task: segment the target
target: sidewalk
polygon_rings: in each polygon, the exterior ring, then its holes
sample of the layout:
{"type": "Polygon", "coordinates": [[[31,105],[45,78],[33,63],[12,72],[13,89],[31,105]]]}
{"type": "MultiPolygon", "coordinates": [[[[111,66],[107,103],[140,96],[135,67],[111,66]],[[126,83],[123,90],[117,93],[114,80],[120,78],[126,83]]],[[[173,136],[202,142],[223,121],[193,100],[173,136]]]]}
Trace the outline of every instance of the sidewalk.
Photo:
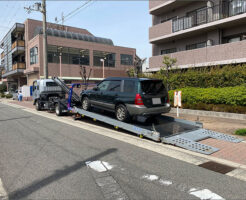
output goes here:
{"type": "MultiPolygon", "coordinates": [[[[246,165],[246,144],[245,142],[237,143],[232,143],[224,141],[213,139],[210,139],[212,138],[201,141],[201,143],[216,147],[220,149],[219,151],[214,153],[210,156],[234,162],[239,164],[246,165]]],[[[203,123],[205,129],[208,129],[227,134],[233,134],[237,128],[246,128],[246,120],[235,120],[222,118],[212,117],[200,117],[193,115],[191,115],[181,114],[180,118],[193,121],[197,121],[199,117],[199,121],[203,123]]],[[[29,108],[34,109],[35,109],[35,107],[30,100],[30,102],[23,101],[23,102],[14,101],[10,100],[7,102],[11,103],[29,108]]],[[[168,116],[170,116],[177,117],[173,114],[169,113],[168,116]]],[[[246,140],[246,137],[238,136],[236,136],[246,140]]]]}

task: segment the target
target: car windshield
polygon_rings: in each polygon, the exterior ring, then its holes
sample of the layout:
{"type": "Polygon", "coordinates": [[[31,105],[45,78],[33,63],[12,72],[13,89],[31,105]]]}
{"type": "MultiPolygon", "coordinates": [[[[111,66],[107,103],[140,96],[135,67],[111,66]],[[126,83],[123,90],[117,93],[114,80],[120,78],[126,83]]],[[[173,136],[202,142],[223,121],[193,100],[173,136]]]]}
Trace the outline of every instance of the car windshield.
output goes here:
{"type": "Polygon", "coordinates": [[[146,94],[161,94],[165,93],[165,87],[162,81],[160,80],[144,80],[146,81],[141,81],[141,86],[142,92],[144,92],[146,94]]]}

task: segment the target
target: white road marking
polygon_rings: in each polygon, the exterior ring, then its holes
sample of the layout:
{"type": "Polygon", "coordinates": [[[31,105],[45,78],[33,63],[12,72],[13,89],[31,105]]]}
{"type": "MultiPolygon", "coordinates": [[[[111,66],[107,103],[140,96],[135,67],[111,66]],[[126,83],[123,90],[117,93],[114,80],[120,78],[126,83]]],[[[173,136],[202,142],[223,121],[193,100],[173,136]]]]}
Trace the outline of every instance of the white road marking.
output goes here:
{"type": "Polygon", "coordinates": [[[148,174],[144,175],[143,174],[142,178],[145,179],[152,181],[160,179],[159,178],[159,177],[155,175],[151,175],[148,174]]]}
{"type": "Polygon", "coordinates": [[[160,179],[159,182],[161,185],[165,185],[168,186],[172,184],[172,181],[168,180],[166,180],[160,179]]]}
{"type": "Polygon", "coordinates": [[[114,166],[109,164],[109,163],[102,161],[89,161],[85,162],[87,166],[88,167],[98,172],[106,172],[107,170],[111,170],[114,166]]]}
{"type": "Polygon", "coordinates": [[[191,188],[189,192],[189,194],[190,194],[199,198],[202,200],[225,200],[225,199],[218,195],[207,189],[201,189],[191,188]]]}
{"type": "Polygon", "coordinates": [[[7,200],[8,198],[7,192],[6,191],[3,186],[3,184],[1,178],[0,179],[0,199],[3,200],[7,200]]]}
{"type": "Polygon", "coordinates": [[[113,169],[114,165],[109,164],[108,162],[102,161],[102,164],[108,169],[106,170],[110,170],[113,169]]]}

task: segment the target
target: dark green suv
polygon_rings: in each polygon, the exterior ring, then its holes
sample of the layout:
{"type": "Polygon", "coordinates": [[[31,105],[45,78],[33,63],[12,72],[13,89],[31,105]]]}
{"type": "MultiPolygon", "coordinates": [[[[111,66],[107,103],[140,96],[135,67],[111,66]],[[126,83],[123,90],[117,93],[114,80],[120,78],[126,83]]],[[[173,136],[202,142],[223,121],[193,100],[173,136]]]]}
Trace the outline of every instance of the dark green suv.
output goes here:
{"type": "Polygon", "coordinates": [[[140,115],[145,116],[153,116],[158,115],[169,112],[171,108],[170,109],[169,98],[168,93],[162,81],[157,79],[141,78],[133,78],[115,77],[110,78],[106,78],[101,82],[92,90],[85,90],[80,94],[82,105],[83,110],[89,110],[94,107],[104,110],[110,111],[115,113],[116,117],[119,121],[129,121],[131,117],[140,115]]]}

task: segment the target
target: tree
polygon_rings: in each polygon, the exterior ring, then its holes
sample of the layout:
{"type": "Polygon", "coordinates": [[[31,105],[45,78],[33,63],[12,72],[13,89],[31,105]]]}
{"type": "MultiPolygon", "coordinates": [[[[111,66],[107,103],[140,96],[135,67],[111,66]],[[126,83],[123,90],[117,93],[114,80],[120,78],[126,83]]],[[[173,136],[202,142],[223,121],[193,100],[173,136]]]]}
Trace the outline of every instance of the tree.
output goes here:
{"type": "Polygon", "coordinates": [[[174,65],[176,64],[177,60],[176,58],[171,58],[168,56],[164,56],[163,58],[163,62],[164,66],[162,67],[161,68],[159,72],[162,75],[166,76],[166,82],[167,88],[169,91],[169,74],[174,65]]]}
{"type": "Polygon", "coordinates": [[[145,63],[147,58],[142,59],[140,58],[136,55],[134,59],[133,66],[134,64],[134,67],[127,70],[127,73],[129,77],[138,77],[138,75],[142,73],[142,67],[144,63],[145,63]]]}

